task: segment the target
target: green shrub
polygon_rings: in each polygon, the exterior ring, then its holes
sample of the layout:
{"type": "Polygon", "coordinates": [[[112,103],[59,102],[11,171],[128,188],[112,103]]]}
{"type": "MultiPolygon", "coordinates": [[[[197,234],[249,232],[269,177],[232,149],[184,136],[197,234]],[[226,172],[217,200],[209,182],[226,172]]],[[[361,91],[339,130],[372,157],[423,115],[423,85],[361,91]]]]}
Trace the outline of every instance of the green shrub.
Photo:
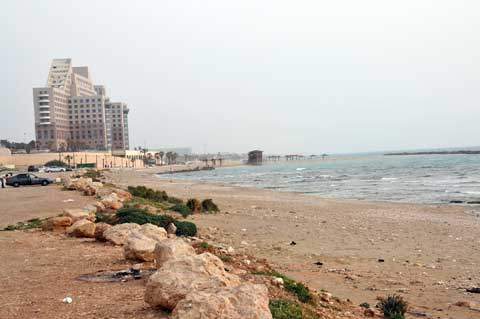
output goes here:
{"type": "Polygon", "coordinates": [[[167,202],[171,203],[172,204],[183,204],[183,200],[172,196],[168,196],[167,202]]]}
{"type": "Polygon", "coordinates": [[[47,162],[46,161],[45,166],[49,166],[49,167],[53,166],[64,167],[68,167],[68,164],[62,161],[58,160],[52,160],[47,162]]]}
{"type": "Polygon", "coordinates": [[[169,197],[165,191],[156,191],[152,189],[148,188],[144,186],[128,186],[128,191],[134,196],[140,197],[146,199],[159,202],[167,201],[169,197]]]}
{"type": "Polygon", "coordinates": [[[253,272],[253,274],[271,276],[275,277],[282,278],[284,282],[284,289],[292,293],[297,296],[298,300],[304,303],[312,302],[313,297],[309,290],[306,286],[301,283],[299,283],[288,277],[275,271],[268,272],[253,272]]]}
{"type": "Polygon", "coordinates": [[[189,211],[196,213],[194,212],[199,212],[203,209],[202,208],[201,204],[197,199],[193,198],[188,200],[186,204],[186,206],[191,210],[189,211]]]}
{"type": "Polygon", "coordinates": [[[195,236],[197,233],[197,229],[195,224],[190,222],[184,221],[179,221],[171,216],[167,215],[155,215],[150,213],[146,210],[138,208],[132,207],[126,207],[119,209],[115,215],[116,217],[116,223],[136,223],[141,225],[143,224],[150,223],[160,227],[167,228],[170,223],[172,223],[177,227],[176,236],[195,236]]]}
{"type": "Polygon", "coordinates": [[[101,171],[90,169],[83,174],[83,178],[84,177],[90,178],[95,181],[99,181],[100,178],[104,177],[101,171]]]}
{"type": "Polygon", "coordinates": [[[303,319],[302,309],[298,303],[288,300],[279,299],[275,300],[269,300],[269,306],[273,319],[303,319]]]}
{"type": "Polygon", "coordinates": [[[38,228],[40,228],[43,220],[36,218],[23,222],[19,222],[15,225],[8,225],[7,227],[3,228],[4,231],[23,230],[38,228]]]}
{"type": "Polygon", "coordinates": [[[377,306],[383,313],[385,318],[390,319],[404,319],[405,312],[407,311],[408,305],[406,301],[401,296],[393,295],[386,298],[381,299],[377,306]]]}
{"type": "Polygon", "coordinates": [[[192,211],[184,204],[176,204],[170,208],[170,210],[178,212],[185,218],[190,215],[191,215],[192,211]]]}
{"type": "Polygon", "coordinates": [[[96,216],[95,223],[103,222],[112,225],[116,223],[116,219],[110,215],[101,213],[97,213],[96,216]]]}
{"type": "Polygon", "coordinates": [[[219,255],[221,256],[217,256],[224,262],[231,262],[233,260],[231,256],[225,255],[219,255]]]}
{"type": "Polygon", "coordinates": [[[202,201],[201,206],[203,211],[206,212],[218,212],[219,210],[218,206],[214,203],[212,199],[206,199],[202,201]]]}
{"type": "Polygon", "coordinates": [[[202,242],[200,245],[201,248],[206,250],[211,246],[207,243],[209,242],[202,242]]]}
{"type": "Polygon", "coordinates": [[[174,223],[177,228],[176,235],[179,236],[189,236],[191,237],[196,235],[197,233],[197,229],[195,224],[190,222],[184,221],[175,221],[174,223]]]}
{"type": "Polygon", "coordinates": [[[366,309],[370,308],[370,304],[366,302],[364,302],[359,305],[359,306],[363,308],[368,308],[366,309]]]}
{"type": "Polygon", "coordinates": [[[141,225],[143,224],[150,223],[162,227],[166,228],[170,223],[175,222],[174,218],[168,215],[154,215],[143,209],[136,208],[132,207],[124,207],[117,211],[116,216],[118,220],[118,223],[136,223],[141,225]]]}

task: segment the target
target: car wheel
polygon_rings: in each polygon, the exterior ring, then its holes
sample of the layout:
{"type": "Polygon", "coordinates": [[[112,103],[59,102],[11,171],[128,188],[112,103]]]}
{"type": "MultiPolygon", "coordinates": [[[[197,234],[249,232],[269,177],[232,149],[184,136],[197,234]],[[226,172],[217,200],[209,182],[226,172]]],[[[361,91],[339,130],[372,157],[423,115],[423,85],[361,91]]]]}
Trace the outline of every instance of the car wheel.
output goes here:
{"type": "Polygon", "coordinates": [[[21,185],[17,182],[15,182],[14,184],[13,182],[13,187],[18,187],[21,185]]]}
{"type": "Polygon", "coordinates": [[[48,182],[46,181],[42,181],[41,185],[43,186],[47,186],[48,184],[48,182]]]}

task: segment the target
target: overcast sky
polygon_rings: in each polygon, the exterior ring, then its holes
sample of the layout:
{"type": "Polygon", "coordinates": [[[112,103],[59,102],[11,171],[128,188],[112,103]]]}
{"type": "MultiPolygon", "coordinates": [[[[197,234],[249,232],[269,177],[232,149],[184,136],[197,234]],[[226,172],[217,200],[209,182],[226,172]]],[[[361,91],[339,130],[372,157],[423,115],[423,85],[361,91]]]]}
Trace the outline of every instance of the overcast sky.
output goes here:
{"type": "Polygon", "coordinates": [[[278,0],[206,1],[167,0],[157,1],[39,1],[3,0],[0,12],[1,67],[0,90],[0,138],[18,140],[34,138],[32,88],[45,85],[51,59],[71,57],[74,65],[88,65],[95,83],[105,85],[112,100],[127,102],[130,108],[130,144],[153,147],[192,146],[195,152],[244,151],[259,148],[271,153],[328,153],[480,145],[480,1],[443,0],[284,1],[278,0]]]}

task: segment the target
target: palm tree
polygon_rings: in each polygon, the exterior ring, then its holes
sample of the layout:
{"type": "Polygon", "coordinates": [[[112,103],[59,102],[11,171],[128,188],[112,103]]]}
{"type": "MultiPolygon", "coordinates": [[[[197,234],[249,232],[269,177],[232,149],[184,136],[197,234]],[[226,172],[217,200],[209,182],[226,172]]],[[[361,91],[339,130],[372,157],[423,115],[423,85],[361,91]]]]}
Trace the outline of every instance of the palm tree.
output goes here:
{"type": "Polygon", "coordinates": [[[172,162],[172,152],[167,152],[165,155],[167,160],[167,164],[170,165],[172,162]]]}
{"type": "Polygon", "coordinates": [[[176,160],[178,156],[178,155],[176,152],[172,154],[172,160],[174,164],[176,164],[176,160]]]}
{"type": "Polygon", "coordinates": [[[74,158],[70,155],[67,155],[67,157],[66,155],[64,159],[67,161],[69,167],[71,166],[70,164],[72,159],[74,158]]]}
{"type": "Polygon", "coordinates": [[[163,158],[165,154],[163,151],[161,151],[157,154],[159,154],[161,161],[161,163],[159,164],[163,165],[163,158]]]}

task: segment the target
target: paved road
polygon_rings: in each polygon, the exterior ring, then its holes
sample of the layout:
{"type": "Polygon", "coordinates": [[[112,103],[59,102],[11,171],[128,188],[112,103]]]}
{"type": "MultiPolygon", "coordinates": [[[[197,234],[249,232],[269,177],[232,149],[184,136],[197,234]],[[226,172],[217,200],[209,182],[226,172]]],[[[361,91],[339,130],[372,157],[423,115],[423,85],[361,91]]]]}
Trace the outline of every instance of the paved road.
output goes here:
{"type": "Polygon", "coordinates": [[[81,208],[93,199],[92,198],[83,196],[78,192],[62,190],[62,186],[50,185],[45,187],[39,186],[20,187],[18,188],[8,187],[4,189],[0,188],[0,227],[4,227],[8,225],[34,218],[44,218],[61,214],[64,208],[81,208]],[[73,202],[67,202],[68,199],[73,199],[73,202]]]}

